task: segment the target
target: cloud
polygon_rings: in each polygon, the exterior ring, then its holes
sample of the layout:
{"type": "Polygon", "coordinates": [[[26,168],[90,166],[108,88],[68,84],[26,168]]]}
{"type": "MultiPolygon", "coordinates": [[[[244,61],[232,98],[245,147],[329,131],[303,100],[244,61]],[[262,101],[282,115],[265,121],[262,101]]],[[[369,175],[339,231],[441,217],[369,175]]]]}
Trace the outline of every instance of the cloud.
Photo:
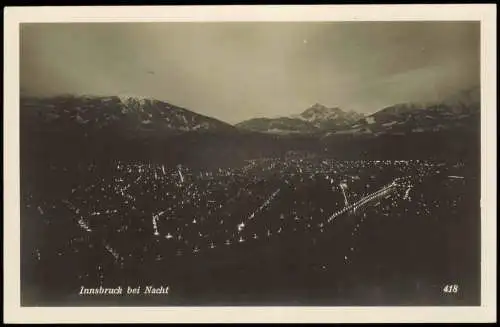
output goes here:
{"type": "Polygon", "coordinates": [[[435,92],[442,93],[479,83],[479,24],[471,22],[325,23],[165,23],[23,24],[21,31],[21,88],[28,93],[49,95],[63,93],[108,95],[127,93],[154,97],[232,123],[257,116],[280,116],[298,113],[316,102],[369,112],[383,104],[433,97],[435,92]]]}

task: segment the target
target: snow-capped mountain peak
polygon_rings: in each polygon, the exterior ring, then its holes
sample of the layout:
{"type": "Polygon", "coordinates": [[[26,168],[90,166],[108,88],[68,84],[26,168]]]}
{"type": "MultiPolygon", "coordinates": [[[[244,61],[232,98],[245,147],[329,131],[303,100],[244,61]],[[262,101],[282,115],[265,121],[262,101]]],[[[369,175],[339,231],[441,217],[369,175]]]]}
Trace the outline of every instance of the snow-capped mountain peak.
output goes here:
{"type": "Polygon", "coordinates": [[[156,101],[156,99],[150,97],[144,96],[135,95],[129,94],[118,94],[117,96],[120,100],[122,103],[126,104],[130,102],[146,103],[149,102],[156,101]]]}
{"type": "Polygon", "coordinates": [[[321,104],[316,103],[298,115],[292,115],[288,117],[259,119],[252,119],[236,125],[242,128],[256,131],[273,133],[278,127],[281,132],[287,130],[292,133],[306,133],[315,132],[323,130],[335,130],[348,125],[360,119],[363,115],[352,111],[346,112],[337,107],[329,108],[321,104]]]}
{"type": "Polygon", "coordinates": [[[336,107],[334,108],[329,108],[323,105],[317,103],[312,106],[303,112],[299,115],[302,119],[313,122],[318,121],[332,119],[336,118],[344,112],[341,109],[336,107]]]}

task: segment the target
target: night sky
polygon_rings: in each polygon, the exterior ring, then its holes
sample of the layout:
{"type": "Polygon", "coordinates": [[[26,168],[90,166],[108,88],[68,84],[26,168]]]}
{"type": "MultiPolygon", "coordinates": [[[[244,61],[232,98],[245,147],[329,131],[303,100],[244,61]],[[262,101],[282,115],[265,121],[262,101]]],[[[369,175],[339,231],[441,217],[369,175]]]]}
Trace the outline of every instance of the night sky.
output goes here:
{"type": "Polygon", "coordinates": [[[134,95],[152,97],[231,123],[236,123],[249,118],[286,116],[300,113],[315,103],[366,113],[370,113],[399,102],[425,102],[439,100],[455,92],[479,85],[479,59],[480,25],[476,22],[322,22],[177,23],[59,23],[25,24],[21,25],[21,94],[48,96],[65,93],[95,95],[134,95]]]}

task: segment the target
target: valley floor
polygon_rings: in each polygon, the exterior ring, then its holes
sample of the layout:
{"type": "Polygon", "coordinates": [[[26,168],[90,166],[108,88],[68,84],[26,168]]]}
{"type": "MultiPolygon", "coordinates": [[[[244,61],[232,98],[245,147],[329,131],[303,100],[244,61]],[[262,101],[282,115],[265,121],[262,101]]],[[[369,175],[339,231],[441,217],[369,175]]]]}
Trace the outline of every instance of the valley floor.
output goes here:
{"type": "Polygon", "coordinates": [[[362,160],[342,161],[317,158],[288,160],[268,158],[247,161],[233,168],[205,169],[145,162],[117,161],[105,167],[90,164],[74,166],[49,165],[43,174],[23,178],[21,212],[22,306],[124,305],[475,305],[480,305],[480,241],[479,174],[462,162],[440,162],[420,160],[362,160]],[[375,198],[363,207],[329,220],[332,214],[402,177],[406,177],[407,183],[397,191],[375,198]],[[148,287],[168,289],[166,294],[112,295],[79,295],[82,286],[88,288],[141,287],[141,294],[148,287]],[[459,291],[450,293],[444,290],[450,285],[457,285],[459,291]]]}

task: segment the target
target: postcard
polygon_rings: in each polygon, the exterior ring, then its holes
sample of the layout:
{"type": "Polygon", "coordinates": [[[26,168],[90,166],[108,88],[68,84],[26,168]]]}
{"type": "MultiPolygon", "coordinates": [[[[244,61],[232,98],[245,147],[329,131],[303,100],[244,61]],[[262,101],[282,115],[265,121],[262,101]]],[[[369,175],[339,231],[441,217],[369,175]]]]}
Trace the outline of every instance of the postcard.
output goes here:
{"type": "Polygon", "coordinates": [[[407,5],[317,6],[44,7],[6,8],[5,15],[4,181],[5,299],[6,322],[493,322],[496,318],[496,34],[494,5],[407,5]]]}

